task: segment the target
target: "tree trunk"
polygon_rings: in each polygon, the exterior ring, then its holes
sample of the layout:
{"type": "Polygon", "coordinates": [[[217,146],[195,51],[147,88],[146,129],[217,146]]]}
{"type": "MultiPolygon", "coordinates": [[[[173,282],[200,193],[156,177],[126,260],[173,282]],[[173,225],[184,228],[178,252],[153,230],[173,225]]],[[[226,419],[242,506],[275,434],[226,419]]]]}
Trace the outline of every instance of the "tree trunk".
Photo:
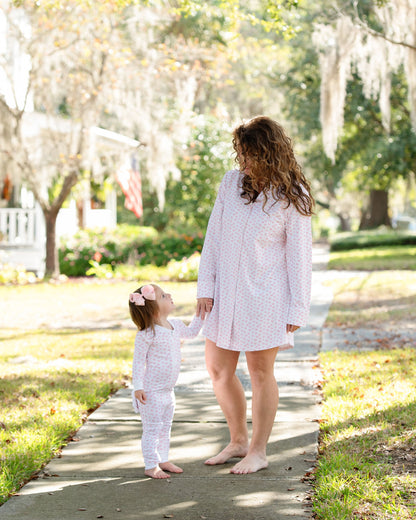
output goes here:
{"type": "Polygon", "coordinates": [[[58,254],[56,246],[56,226],[57,212],[52,210],[44,211],[46,230],[46,258],[45,273],[46,277],[57,277],[60,272],[59,267],[59,263],[58,254]]]}
{"type": "Polygon", "coordinates": [[[360,224],[359,229],[372,229],[381,226],[386,226],[391,227],[391,220],[388,211],[388,190],[370,190],[369,206],[367,211],[363,213],[360,224]]]}
{"type": "Polygon", "coordinates": [[[337,215],[339,219],[340,223],[340,231],[351,231],[351,221],[349,216],[345,216],[344,214],[338,213],[337,215]]]}
{"type": "Polygon", "coordinates": [[[79,229],[83,229],[84,227],[84,202],[83,200],[78,198],[76,201],[76,206],[77,224],[79,229]]]}

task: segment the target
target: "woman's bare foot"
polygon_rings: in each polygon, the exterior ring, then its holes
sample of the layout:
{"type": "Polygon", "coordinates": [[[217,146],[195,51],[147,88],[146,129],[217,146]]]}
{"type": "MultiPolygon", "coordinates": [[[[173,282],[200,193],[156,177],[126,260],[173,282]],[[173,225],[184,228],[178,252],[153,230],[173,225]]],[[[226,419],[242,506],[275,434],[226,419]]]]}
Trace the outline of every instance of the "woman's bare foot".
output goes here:
{"type": "Polygon", "coordinates": [[[251,454],[246,456],[231,469],[229,473],[238,474],[245,474],[254,473],[260,470],[268,467],[268,462],[265,456],[256,454],[251,454]]]}
{"type": "Polygon", "coordinates": [[[229,459],[237,457],[237,458],[241,458],[246,456],[248,449],[247,445],[233,444],[231,443],[223,449],[219,454],[206,460],[205,463],[207,465],[215,465],[222,464],[226,463],[229,459]]]}
{"type": "Polygon", "coordinates": [[[162,470],[161,467],[157,466],[154,468],[150,468],[152,469],[145,470],[145,475],[156,479],[165,479],[170,477],[170,475],[162,470]]]}
{"type": "Polygon", "coordinates": [[[170,462],[166,462],[164,463],[160,463],[159,466],[162,470],[165,470],[174,473],[182,473],[183,471],[183,469],[170,462]]]}

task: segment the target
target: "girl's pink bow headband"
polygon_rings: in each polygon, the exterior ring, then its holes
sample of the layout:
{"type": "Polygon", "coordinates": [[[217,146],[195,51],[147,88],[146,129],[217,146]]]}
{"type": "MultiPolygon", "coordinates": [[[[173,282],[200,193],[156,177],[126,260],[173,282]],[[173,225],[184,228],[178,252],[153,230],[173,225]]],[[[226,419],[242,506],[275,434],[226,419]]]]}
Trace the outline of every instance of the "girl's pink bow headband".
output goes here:
{"type": "Polygon", "coordinates": [[[129,301],[133,303],[138,306],[144,306],[145,304],[145,300],[156,300],[156,296],[155,294],[154,287],[151,285],[142,286],[141,293],[134,292],[129,295],[129,301]]]}

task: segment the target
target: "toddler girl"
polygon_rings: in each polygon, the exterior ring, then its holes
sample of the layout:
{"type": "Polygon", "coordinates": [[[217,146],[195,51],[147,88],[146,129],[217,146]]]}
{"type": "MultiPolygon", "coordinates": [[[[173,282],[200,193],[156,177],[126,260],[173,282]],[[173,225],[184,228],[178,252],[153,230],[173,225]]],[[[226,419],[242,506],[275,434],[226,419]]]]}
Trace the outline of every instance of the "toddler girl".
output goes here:
{"type": "Polygon", "coordinates": [[[188,327],[180,319],[168,319],[168,315],[175,308],[170,294],[165,293],[159,286],[152,284],[141,287],[129,296],[129,306],[131,318],[139,330],[136,335],[133,362],[133,406],[136,412],[140,412],[142,421],[142,451],[145,464],[145,474],[153,478],[163,479],[171,476],[166,472],[181,473],[182,469],[168,461],[171,427],[174,413],[175,399],[173,389],[179,374],[181,358],[180,348],[181,338],[194,338],[201,329],[203,321],[195,316],[188,327]]]}

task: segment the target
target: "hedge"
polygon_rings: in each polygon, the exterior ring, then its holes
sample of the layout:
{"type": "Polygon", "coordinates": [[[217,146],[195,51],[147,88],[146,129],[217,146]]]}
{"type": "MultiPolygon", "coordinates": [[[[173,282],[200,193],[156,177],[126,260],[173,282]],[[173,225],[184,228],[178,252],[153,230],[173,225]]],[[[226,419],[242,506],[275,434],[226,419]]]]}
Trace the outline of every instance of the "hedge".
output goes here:
{"type": "Polygon", "coordinates": [[[412,245],[416,245],[416,232],[407,231],[401,232],[381,230],[377,230],[373,231],[365,231],[353,233],[346,233],[341,235],[337,235],[330,240],[330,245],[331,251],[345,251],[349,250],[387,246],[412,245]]]}
{"type": "Polygon", "coordinates": [[[99,229],[87,229],[77,232],[73,237],[63,240],[59,250],[60,272],[68,276],[85,276],[87,271],[91,268],[92,262],[97,262],[101,264],[108,264],[114,267],[121,264],[166,266],[172,260],[180,260],[202,250],[204,238],[202,232],[193,235],[175,232],[160,234],[153,228],[122,224],[113,230],[99,229]]]}

